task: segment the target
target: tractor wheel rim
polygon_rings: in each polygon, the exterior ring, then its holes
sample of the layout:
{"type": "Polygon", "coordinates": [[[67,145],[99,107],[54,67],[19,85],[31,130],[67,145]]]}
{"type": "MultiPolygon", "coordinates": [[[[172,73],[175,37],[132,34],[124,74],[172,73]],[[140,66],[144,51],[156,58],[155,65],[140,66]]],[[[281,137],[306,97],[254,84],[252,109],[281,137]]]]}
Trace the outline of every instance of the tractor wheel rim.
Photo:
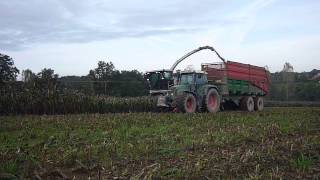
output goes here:
{"type": "Polygon", "coordinates": [[[210,96],[209,94],[208,101],[208,107],[213,109],[216,108],[217,104],[217,99],[215,95],[211,94],[210,96]]]}
{"type": "Polygon", "coordinates": [[[193,101],[190,97],[189,99],[188,97],[186,105],[188,112],[191,112],[193,109],[193,101]]]}

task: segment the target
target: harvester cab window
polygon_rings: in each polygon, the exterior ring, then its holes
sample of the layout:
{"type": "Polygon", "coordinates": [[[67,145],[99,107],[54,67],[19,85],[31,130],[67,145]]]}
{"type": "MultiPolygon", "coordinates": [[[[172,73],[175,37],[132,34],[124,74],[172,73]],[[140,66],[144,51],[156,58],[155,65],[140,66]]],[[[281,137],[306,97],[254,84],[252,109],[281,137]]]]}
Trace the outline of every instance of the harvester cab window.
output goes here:
{"type": "Polygon", "coordinates": [[[151,87],[152,87],[152,89],[156,87],[159,80],[159,74],[157,73],[152,73],[149,78],[151,87]]]}
{"type": "Polygon", "coordinates": [[[169,72],[164,72],[163,75],[164,79],[169,80],[173,79],[172,78],[172,74],[169,72]]]}

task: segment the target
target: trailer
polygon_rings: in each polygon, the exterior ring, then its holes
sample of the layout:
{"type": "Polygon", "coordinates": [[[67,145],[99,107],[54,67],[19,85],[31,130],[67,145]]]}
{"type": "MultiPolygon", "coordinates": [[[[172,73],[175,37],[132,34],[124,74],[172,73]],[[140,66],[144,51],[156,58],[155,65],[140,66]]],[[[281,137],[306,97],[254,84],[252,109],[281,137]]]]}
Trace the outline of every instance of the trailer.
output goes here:
{"type": "Polygon", "coordinates": [[[240,107],[241,109],[250,111],[257,110],[262,110],[264,106],[263,97],[269,93],[269,77],[268,72],[265,68],[248,64],[238,63],[240,62],[227,61],[227,62],[207,64],[201,64],[201,70],[207,73],[207,78],[209,83],[214,84],[218,87],[221,96],[222,102],[222,108],[233,108],[240,107]]]}

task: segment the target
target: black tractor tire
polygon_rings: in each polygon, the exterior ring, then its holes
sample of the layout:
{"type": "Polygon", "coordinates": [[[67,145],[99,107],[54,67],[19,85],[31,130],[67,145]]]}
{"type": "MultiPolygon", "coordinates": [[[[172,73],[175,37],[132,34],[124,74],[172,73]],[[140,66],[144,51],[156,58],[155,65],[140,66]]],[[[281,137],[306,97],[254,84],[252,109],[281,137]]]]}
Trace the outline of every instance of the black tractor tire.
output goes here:
{"type": "Polygon", "coordinates": [[[205,98],[204,103],[206,111],[211,113],[215,113],[220,110],[220,96],[217,90],[215,89],[210,89],[207,94],[205,98]]]}
{"type": "Polygon", "coordinates": [[[183,94],[176,97],[176,106],[177,104],[178,111],[186,113],[192,113],[196,112],[197,107],[197,103],[196,99],[194,95],[190,93],[183,93],[183,94]]]}
{"type": "Polygon", "coordinates": [[[264,108],[264,99],[261,97],[255,97],[254,100],[254,110],[258,111],[262,111],[264,108]]]}
{"type": "Polygon", "coordinates": [[[254,101],[253,97],[249,96],[245,96],[247,97],[243,97],[241,100],[240,105],[241,110],[247,111],[249,112],[253,112],[254,110],[254,101]]]}

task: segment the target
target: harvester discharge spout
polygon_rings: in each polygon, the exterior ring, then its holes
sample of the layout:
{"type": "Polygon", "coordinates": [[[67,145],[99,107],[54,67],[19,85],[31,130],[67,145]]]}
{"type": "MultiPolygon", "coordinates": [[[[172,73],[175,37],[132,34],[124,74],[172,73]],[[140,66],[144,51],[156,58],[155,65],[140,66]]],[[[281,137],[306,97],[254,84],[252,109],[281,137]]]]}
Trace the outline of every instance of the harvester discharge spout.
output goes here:
{"type": "Polygon", "coordinates": [[[212,51],[216,53],[219,58],[224,62],[225,62],[225,59],[221,56],[220,55],[213,47],[209,46],[204,46],[200,47],[186,54],[175,62],[170,69],[170,71],[172,71],[173,73],[174,70],[178,65],[180,63],[187,58],[192,55],[200,51],[205,50],[207,49],[212,51]]]}

